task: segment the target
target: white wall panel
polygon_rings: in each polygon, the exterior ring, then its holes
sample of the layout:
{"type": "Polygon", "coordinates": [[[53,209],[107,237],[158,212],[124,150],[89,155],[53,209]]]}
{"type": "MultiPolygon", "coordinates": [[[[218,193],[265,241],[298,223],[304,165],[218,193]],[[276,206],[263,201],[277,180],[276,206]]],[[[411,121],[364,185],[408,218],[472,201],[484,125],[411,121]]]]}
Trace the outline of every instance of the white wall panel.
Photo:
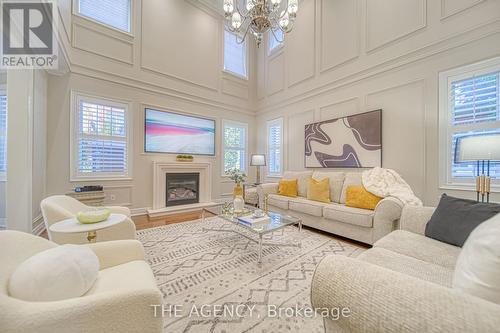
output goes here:
{"type": "Polygon", "coordinates": [[[321,57],[320,70],[324,71],[355,58],[359,55],[359,26],[360,22],[358,14],[358,2],[350,0],[339,0],[335,1],[325,0],[321,0],[321,8],[320,12],[321,16],[320,25],[320,41],[321,57]]]}
{"type": "Polygon", "coordinates": [[[304,135],[305,125],[314,122],[314,110],[309,110],[304,112],[291,115],[288,118],[288,129],[287,133],[288,137],[287,143],[288,159],[288,170],[300,170],[304,169],[304,152],[305,148],[304,141],[304,135]]]}
{"type": "Polygon", "coordinates": [[[320,108],[320,120],[326,120],[338,118],[343,117],[354,114],[359,113],[359,98],[353,98],[343,101],[335,102],[335,103],[324,106],[320,108]]]}
{"type": "Polygon", "coordinates": [[[288,86],[294,85],[314,76],[315,70],[315,1],[302,1],[300,9],[300,15],[293,30],[293,34],[289,34],[285,36],[285,42],[286,64],[288,86]]]}
{"type": "Polygon", "coordinates": [[[285,62],[283,53],[279,53],[269,60],[269,67],[267,73],[267,90],[269,95],[274,94],[284,89],[284,64],[285,62]]]}
{"type": "Polygon", "coordinates": [[[367,50],[372,50],[399,39],[419,30],[426,26],[426,0],[366,0],[366,42],[367,50]]]}
{"type": "Polygon", "coordinates": [[[418,197],[424,196],[425,178],[425,134],[424,129],[425,105],[424,84],[423,80],[411,83],[393,87],[381,91],[370,93],[366,98],[366,110],[382,109],[382,144],[383,148],[382,159],[383,167],[394,169],[408,182],[418,197]]]}
{"type": "Polygon", "coordinates": [[[142,44],[141,67],[166,75],[178,78],[213,89],[217,89],[218,78],[221,69],[219,58],[222,35],[218,19],[193,6],[181,1],[146,0],[142,2],[142,18],[142,32],[141,37],[142,44]]]}
{"type": "Polygon", "coordinates": [[[459,13],[485,1],[486,0],[441,0],[441,12],[442,18],[445,18],[459,13]]]}
{"type": "Polygon", "coordinates": [[[127,64],[133,64],[133,43],[110,35],[102,34],[101,32],[79,24],[73,24],[73,38],[72,43],[73,47],[101,56],[117,61],[123,62],[127,64]]]}

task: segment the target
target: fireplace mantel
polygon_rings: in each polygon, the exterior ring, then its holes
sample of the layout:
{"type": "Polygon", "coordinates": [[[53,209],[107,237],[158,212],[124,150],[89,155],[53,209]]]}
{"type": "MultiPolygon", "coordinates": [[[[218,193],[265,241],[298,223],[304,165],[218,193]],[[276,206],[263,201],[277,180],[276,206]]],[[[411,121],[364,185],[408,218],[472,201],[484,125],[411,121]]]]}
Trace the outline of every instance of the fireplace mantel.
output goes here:
{"type": "MultiPolygon", "coordinates": [[[[166,173],[200,173],[199,190],[199,206],[204,206],[211,203],[212,184],[211,179],[211,164],[202,162],[165,162],[153,161],[153,206],[149,213],[150,215],[154,214],[157,215],[163,212],[168,213],[175,210],[183,210],[183,206],[167,207],[165,206],[166,198],[166,173]]],[[[185,205],[189,207],[194,205],[185,205]]]]}

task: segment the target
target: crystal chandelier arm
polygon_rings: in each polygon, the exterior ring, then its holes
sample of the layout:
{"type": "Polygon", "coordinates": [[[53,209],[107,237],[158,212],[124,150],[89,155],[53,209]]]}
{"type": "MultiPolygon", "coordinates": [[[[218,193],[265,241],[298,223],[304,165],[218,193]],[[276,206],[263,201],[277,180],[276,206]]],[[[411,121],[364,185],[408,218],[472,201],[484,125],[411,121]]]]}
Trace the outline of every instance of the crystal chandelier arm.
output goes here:
{"type": "MultiPolygon", "coordinates": [[[[283,43],[285,38],[284,37],[284,33],[282,39],[280,40],[275,33],[276,32],[274,31],[278,29],[271,29],[270,30],[276,41],[277,41],[281,44],[283,43]]],[[[283,31],[280,27],[279,29],[283,31]]]]}

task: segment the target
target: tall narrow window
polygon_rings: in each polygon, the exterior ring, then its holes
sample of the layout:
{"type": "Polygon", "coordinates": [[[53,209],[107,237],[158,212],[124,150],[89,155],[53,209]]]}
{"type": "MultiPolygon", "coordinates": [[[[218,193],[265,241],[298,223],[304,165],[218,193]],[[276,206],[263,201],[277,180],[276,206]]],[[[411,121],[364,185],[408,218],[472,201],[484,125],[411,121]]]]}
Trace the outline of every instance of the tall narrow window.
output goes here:
{"type": "Polygon", "coordinates": [[[131,0],[78,0],[78,13],[101,23],[126,32],[130,32],[131,10],[131,0]]]}
{"type": "Polygon", "coordinates": [[[279,118],[274,120],[267,122],[267,142],[268,164],[268,176],[281,176],[283,170],[282,165],[283,157],[282,153],[283,149],[283,119],[279,118]]]}
{"type": "Polygon", "coordinates": [[[282,46],[283,44],[284,34],[281,29],[277,29],[274,33],[271,31],[269,31],[268,36],[268,53],[270,53],[274,50],[282,46]]]}
{"type": "Polygon", "coordinates": [[[224,70],[231,73],[246,79],[247,77],[246,41],[240,44],[237,41],[236,35],[226,30],[224,32],[224,70]]]}
{"type": "MultiPolygon", "coordinates": [[[[484,64],[473,65],[441,74],[440,111],[444,126],[441,127],[441,143],[447,157],[446,173],[442,183],[449,185],[472,184],[477,170],[477,165],[473,162],[458,163],[455,159],[455,146],[458,138],[466,136],[500,133],[500,58],[496,62],[484,64]]],[[[490,173],[494,184],[500,184],[500,163],[492,163],[490,173]]]]}
{"type": "Polygon", "coordinates": [[[224,129],[223,136],[223,154],[224,158],[223,163],[223,174],[227,174],[228,171],[235,168],[241,171],[246,171],[246,166],[247,162],[246,158],[247,150],[247,124],[229,121],[224,121],[223,124],[224,129]]]}
{"type": "Polygon", "coordinates": [[[7,106],[7,98],[6,94],[4,90],[0,90],[0,180],[5,180],[6,176],[7,166],[7,106]]]}
{"type": "Polygon", "coordinates": [[[76,99],[74,114],[73,137],[73,178],[78,179],[93,178],[126,178],[130,176],[129,154],[129,140],[128,129],[130,125],[128,121],[128,105],[120,102],[80,95],[76,99]]]}

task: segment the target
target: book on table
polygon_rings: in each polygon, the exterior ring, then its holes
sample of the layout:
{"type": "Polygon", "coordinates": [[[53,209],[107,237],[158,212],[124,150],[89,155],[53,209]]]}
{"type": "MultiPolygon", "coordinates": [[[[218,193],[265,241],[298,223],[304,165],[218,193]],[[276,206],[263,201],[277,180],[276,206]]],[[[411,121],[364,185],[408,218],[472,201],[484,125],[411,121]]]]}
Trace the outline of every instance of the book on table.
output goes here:
{"type": "Polygon", "coordinates": [[[247,216],[243,216],[238,218],[238,220],[244,223],[248,224],[252,224],[261,222],[266,222],[270,221],[270,218],[266,215],[259,217],[257,217],[253,215],[249,215],[247,216]]]}

